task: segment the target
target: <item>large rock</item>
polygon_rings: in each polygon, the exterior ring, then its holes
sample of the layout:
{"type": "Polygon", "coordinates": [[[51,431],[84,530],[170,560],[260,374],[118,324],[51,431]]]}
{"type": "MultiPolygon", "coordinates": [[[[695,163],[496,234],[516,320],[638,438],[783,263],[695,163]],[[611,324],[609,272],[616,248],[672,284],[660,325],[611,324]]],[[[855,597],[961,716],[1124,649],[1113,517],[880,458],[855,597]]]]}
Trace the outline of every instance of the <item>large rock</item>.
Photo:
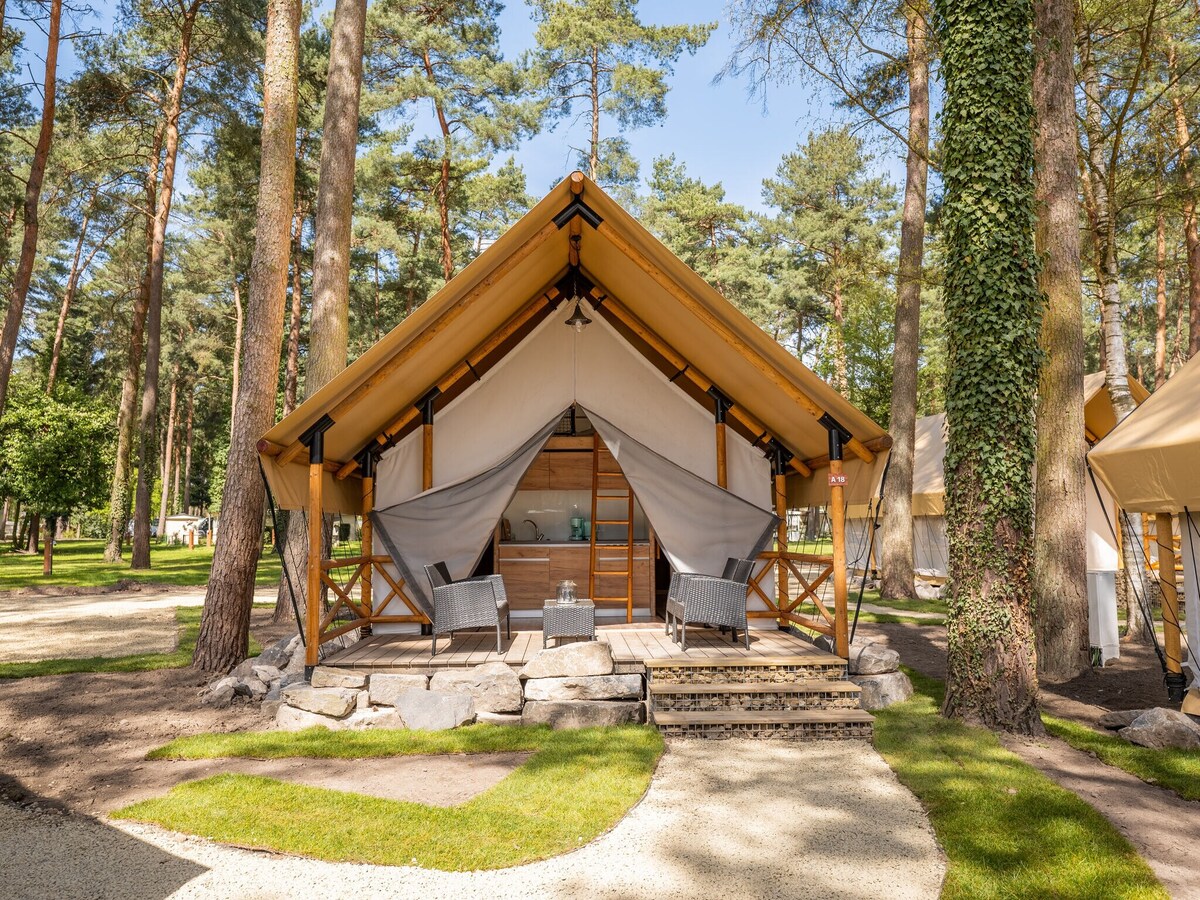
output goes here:
{"type": "Polygon", "coordinates": [[[254,665],[252,668],[252,674],[264,683],[269,685],[274,682],[281,680],[283,676],[282,671],[274,666],[254,665]]]}
{"type": "Polygon", "coordinates": [[[619,675],[578,676],[553,678],[530,678],[525,683],[525,696],[527,701],[594,700],[643,699],[642,676],[635,674],[619,675]]]}
{"type": "Polygon", "coordinates": [[[244,680],[243,684],[247,690],[250,697],[255,700],[262,700],[268,692],[268,685],[258,678],[253,676],[244,680]]]}
{"type": "Polygon", "coordinates": [[[522,711],[522,725],[548,724],[555,730],[643,723],[645,715],[645,705],[638,701],[616,701],[571,700],[567,701],[527,701],[522,711]]]}
{"type": "Polygon", "coordinates": [[[1112,730],[1118,730],[1129,726],[1139,717],[1148,710],[1145,709],[1137,709],[1133,710],[1124,710],[1110,711],[1103,714],[1096,720],[1099,726],[1112,730]]]}
{"type": "Polygon", "coordinates": [[[1200,726],[1187,715],[1174,710],[1163,708],[1153,708],[1147,710],[1129,725],[1118,732],[1121,737],[1137,745],[1158,749],[1174,748],[1179,749],[1200,749],[1200,726]]]}
{"type": "Polygon", "coordinates": [[[917,578],[914,583],[916,596],[922,600],[941,600],[942,590],[941,586],[930,583],[917,578]]]}
{"type": "Polygon", "coordinates": [[[497,713],[519,712],[523,701],[521,681],[514,670],[507,663],[493,662],[466,669],[451,669],[434,672],[429,684],[429,690],[465,693],[471,696],[476,710],[497,713]]]}
{"type": "Polygon", "coordinates": [[[236,677],[226,676],[212,683],[202,692],[201,703],[206,706],[221,707],[229,705],[235,696],[239,681],[236,677]]]}
{"type": "Polygon", "coordinates": [[[877,710],[908,699],[913,695],[913,687],[908,677],[902,671],[876,675],[858,675],[850,676],[849,680],[861,687],[860,706],[866,710],[877,710]]]}
{"type": "Polygon", "coordinates": [[[299,638],[297,637],[291,654],[287,663],[281,669],[285,675],[291,675],[296,674],[303,675],[306,670],[306,650],[299,642],[299,638]]]}
{"type": "Polygon", "coordinates": [[[295,636],[282,638],[272,644],[263,651],[256,660],[257,665],[274,667],[282,671],[288,664],[292,657],[294,648],[299,645],[299,635],[295,636]]]}
{"type": "Polygon", "coordinates": [[[407,728],[417,730],[441,730],[454,728],[475,721],[475,711],[472,697],[467,693],[416,690],[402,693],[395,700],[395,707],[407,728]]]}
{"type": "Polygon", "coordinates": [[[405,724],[396,708],[386,707],[376,709],[368,707],[357,709],[344,719],[336,720],[338,727],[345,729],[358,730],[383,729],[403,729],[405,724]]]}
{"type": "Polygon", "coordinates": [[[297,731],[316,726],[324,727],[333,730],[338,730],[340,726],[340,720],[297,708],[284,703],[280,705],[276,713],[275,726],[278,730],[291,731],[297,731]]]}
{"type": "Polygon", "coordinates": [[[304,684],[293,684],[282,691],[282,698],[289,706],[310,712],[337,718],[344,717],[355,707],[358,693],[356,690],[341,688],[317,688],[304,684]]]}
{"type": "Polygon", "coordinates": [[[880,643],[869,641],[856,641],[850,645],[849,652],[848,669],[850,675],[878,675],[891,673],[899,671],[900,661],[899,654],[880,643]]]}
{"type": "Polygon", "coordinates": [[[397,697],[404,693],[415,690],[424,691],[428,686],[428,676],[421,674],[401,674],[379,673],[371,676],[369,683],[369,699],[372,704],[394,706],[397,697]]]}
{"type": "Polygon", "coordinates": [[[317,666],[312,673],[311,684],[313,688],[338,688],[361,689],[367,687],[368,675],[338,668],[323,666],[317,666]]]}
{"type": "Polygon", "coordinates": [[[483,723],[502,726],[520,726],[522,723],[522,717],[520,713],[495,713],[483,711],[477,711],[476,716],[476,723],[483,723]]]}
{"type": "Polygon", "coordinates": [[[614,667],[610,646],[606,643],[597,641],[567,643],[562,646],[539,651],[523,668],[520,674],[522,678],[540,678],[597,675],[609,675],[613,673],[614,667]]]}

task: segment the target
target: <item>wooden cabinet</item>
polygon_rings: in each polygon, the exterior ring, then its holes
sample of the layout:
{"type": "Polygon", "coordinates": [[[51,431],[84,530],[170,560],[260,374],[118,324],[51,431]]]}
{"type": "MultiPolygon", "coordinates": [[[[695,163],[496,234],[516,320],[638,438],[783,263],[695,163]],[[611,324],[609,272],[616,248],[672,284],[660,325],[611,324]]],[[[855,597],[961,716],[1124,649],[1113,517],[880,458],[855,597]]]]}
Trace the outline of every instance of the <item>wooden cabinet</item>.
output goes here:
{"type": "Polygon", "coordinates": [[[549,474],[549,489],[554,490],[592,490],[592,453],[584,451],[559,451],[540,454],[548,458],[549,474]]]}
{"type": "Polygon", "coordinates": [[[518,490],[526,491],[550,490],[549,475],[549,465],[548,454],[543,452],[538,455],[519,483],[518,490]]]}
{"type": "MultiPolygon", "coordinates": [[[[577,594],[581,597],[588,597],[590,546],[585,543],[577,545],[541,545],[499,544],[497,571],[503,576],[511,607],[516,610],[541,609],[545,600],[555,597],[559,580],[574,580],[577,584],[577,594]]],[[[651,563],[648,544],[640,543],[634,546],[634,614],[645,614],[651,607],[651,563]]],[[[624,571],[626,560],[624,546],[601,546],[599,550],[598,567],[604,571],[624,571]]],[[[600,580],[595,593],[616,594],[624,593],[623,575],[600,580]]],[[[604,609],[624,609],[624,602],[618,601],[600,601],[597,606],[604,609]]]]}

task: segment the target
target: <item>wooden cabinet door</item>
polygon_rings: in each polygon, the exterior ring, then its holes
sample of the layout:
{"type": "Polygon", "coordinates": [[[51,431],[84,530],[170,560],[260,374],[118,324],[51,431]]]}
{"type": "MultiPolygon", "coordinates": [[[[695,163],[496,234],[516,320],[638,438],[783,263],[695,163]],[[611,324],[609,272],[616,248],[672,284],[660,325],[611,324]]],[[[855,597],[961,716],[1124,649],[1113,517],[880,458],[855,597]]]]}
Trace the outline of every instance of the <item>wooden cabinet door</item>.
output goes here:
{"type": "Polygon", "coordinates": [[[550,558],[525,558],[523,559],[500,559],[500,573],[504,579],[505,588],[511,608],[520,610],[541,609],[546,599],[550,598],[550,558]]]}
{"type": "Polygon", "coordinates": [[[561,451],[545,454],[549,459],[549,490],[590,490],[592,485],[592,453],[584,451],[561,451]]]}

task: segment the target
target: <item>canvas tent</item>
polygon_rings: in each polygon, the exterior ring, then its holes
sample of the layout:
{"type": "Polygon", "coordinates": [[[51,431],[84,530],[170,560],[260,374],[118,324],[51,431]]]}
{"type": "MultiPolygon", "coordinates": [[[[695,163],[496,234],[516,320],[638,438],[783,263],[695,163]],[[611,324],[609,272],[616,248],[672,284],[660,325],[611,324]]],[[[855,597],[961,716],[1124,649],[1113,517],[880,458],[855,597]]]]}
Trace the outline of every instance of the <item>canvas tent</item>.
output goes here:
{"type": "MultiPolygon", "coordinates": [[[[1200,357],[1193,357],[1189,362],[1096,445],[1089,453],[1089,466],[1114,499],[1127,511],[1155,516],[1158,539],[1158,568],[1163,605],[1164,641],[1172,690],[1177,698],[1183,691],[1183,667],[1190,668],[1194,679],[1200,672],[1194,650],[1200,646],[1200,599],[1197,563],[1200,553],[1200,397],[1200,357]],[[1178,563],[1183,567],[1187,615],[1187,645],[1193,650],[1186,659],[1176,616],[1176,581],[1174,575],[1178,563]],[[1177,561],[1171,535],[1177,529],[1180,536],[1181,558],[1177,561]]],[[[1200,712],[1200,697],[1193,700],[1200,712]]]]}
{"type": "MultiPolygon", "coordinates": [[[[373,554],[373,528],[363,528],[363,557],[351,561],[363,593],[349,602],[357,617],[342,627],[414,627],[427,620],[426,591],[411,566],[433,554],[447,561],[455,578],[469,573],[523,465],[565,408],[585,408],[621,465],[674,565],[712,567],[721,554],[753,552],[791,495],[813,502],[866,502],[890,442],[883,430],[788,353],[672,254],[597,186],[576,172],[389,334],[266,434],[259,445],[265,476],[278,506],[309,511],[310,532],[318,511],[375,515],[374,530],[389,529],[392,554],[373,554]],[[395,537],[418,546],[405,522],[437,521],[440,537],[406,561],[395,537]],[[564,325],[574,299],[592,324],[578,331],[564,325]],[[687,474],[705,484],[679,491],[687,474]]],[[[788,619],[795,607],[784,577],[774,585],[766,569],[795,572],[784,543],[766,551],[752,591],[753,614],[762,620],[788,619]]],[[[310,540],[308,583],[313,594],[329,583],[317,533],[310,540]]],[[[337,631],[327,615],[308,624],[310,658],[321,640],[337,631]]],[[[832,576],[845,599],[843,565],[832,576]]]]}

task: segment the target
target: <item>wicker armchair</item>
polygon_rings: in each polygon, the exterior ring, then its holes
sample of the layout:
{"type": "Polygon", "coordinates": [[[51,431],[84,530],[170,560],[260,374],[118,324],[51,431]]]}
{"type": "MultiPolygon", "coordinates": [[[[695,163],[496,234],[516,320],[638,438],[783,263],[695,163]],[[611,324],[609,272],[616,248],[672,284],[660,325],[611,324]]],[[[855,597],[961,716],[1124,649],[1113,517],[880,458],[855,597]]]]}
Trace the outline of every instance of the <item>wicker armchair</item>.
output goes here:
{"type": "Polygon", "coordinates": [[[452,638],[455,631],[469,628],[494,626],[496,630],[498,654],[503,650],[500,625],[503,618],[507,637],[511,638],[510,610],[502,576],[495,575],[452,581],[444,561],[424,567],[433,590],[432,657],[437,651],[437,636],[448,632],[452,638]]]}
{"type": "Polygon", "coordinates": [[[747,622],[747,587],[753,568],[753,560],[731,558],[727,562],[721,577],[687,573],[674,573],[671,578],[666,607],[666,631],[686,650],[686,627],[689,622],[732,629],[732,643],[738,643],[738,628],[743,631],[745,647],[749,648],[750,640],[747,622]]]}

